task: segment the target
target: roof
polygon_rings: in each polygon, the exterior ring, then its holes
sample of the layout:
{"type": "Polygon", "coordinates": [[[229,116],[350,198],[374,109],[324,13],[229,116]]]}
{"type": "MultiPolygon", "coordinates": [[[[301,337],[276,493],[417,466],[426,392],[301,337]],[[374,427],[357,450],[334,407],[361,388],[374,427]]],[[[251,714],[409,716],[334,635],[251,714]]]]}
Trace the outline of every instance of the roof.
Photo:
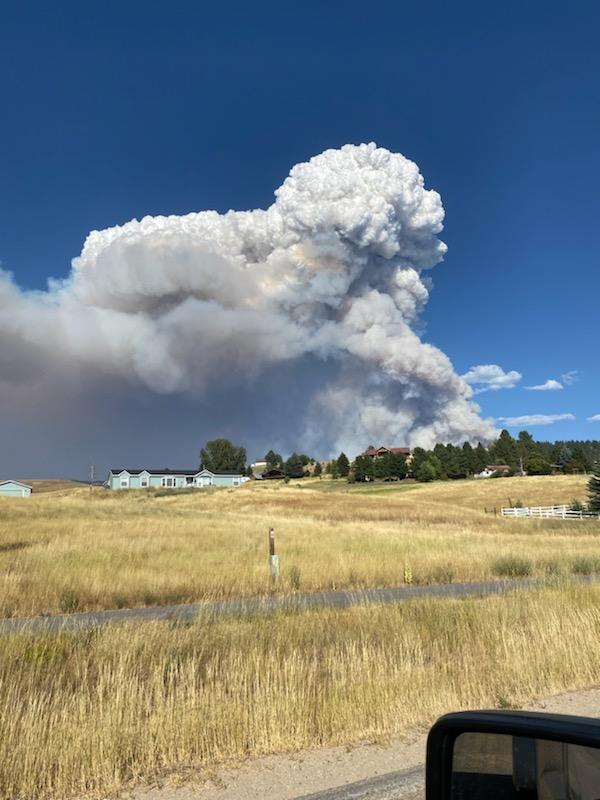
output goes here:
{"type": "Polygon", "coordinates": [[[151,475],[166,475],[193,476],[197,475],[204,471],[207,471],[214,475],[243,475],[242,471],[228,471],[206,470],[202,468],[176,470],[168,468],[159,470],[155,469],[146,469],[112,468],[109,473],[117,475],[123,472],[127,472],[131,475],[138,475],[145,472],[151,475]]]}
{"type": "Polygon", "coordinates": [[[509,465],[503,464],[499,464],[501,465],[487,465],[485,469],[497,471],[502,470],[510,470],[511,469],[509,465]]]}
{"type": "Polygon", "coordinates": [[[381,446],[376,448],[370,448],[362,455],[369,456],[374,456],[378,455],[383,452],[387,452],[391,453],[395,455],[410,455],[411,451],[410,448],[404,447],[393,447],[389,448],[384,446],[381,446]]]}
{"type": "Polygon", "coordinates": [[[20,481],[12,479],[7,479],[9,480],[0,481],[0,486],[3,486],[8,484],[12,484],[20,486],[31,490],[32,488],[31,486],[20,481]]]}

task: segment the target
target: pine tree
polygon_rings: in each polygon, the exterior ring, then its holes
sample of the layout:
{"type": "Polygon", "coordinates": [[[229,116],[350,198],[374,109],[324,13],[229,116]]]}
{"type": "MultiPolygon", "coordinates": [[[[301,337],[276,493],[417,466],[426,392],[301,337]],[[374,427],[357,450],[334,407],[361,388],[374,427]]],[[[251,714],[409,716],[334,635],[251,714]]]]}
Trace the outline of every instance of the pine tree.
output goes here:
{"type": "Polygon", "coordinates": [[[589,496],[588,506],[589,510],[595,512],[600,513],[600,461],[596,463],[592,476],[589,481],[588,486],[588,498],[589,496]]]}
{"type": "Polygon", "coordinates": [[[265,456],[265,460],[267,463],[267,469],[281,468],[283,464],[283,460],[280,454],[276,453],[271,449],[265,456]]]}
{"type": "Polygon", "coordinates": [[[304,466],[299,455],[294,451],[285,463],[285,476],[291,478],[300,478],[304,476],[304,466]]]}
{"type": "Polygon", "coordinates": [[[519,460],[516,442],[507,430],[502,430],[498,439],[490,448],[490,454],[494,464],[503,464],[508,465],[512,470],[517,467],[519,460]]]}
{"type": "Polygon", "coordinates": [[[486,448],[485,448],[480,441],[474,451],[474,459],[475,463],[474,467],[475,473],[479,473],[483,471],[490,462],[490,457],[488,452],[486,448]]]}
{"type": "Polygon", "coordinates": [[[337,464],[339,475],[342,477],[347,477],[349,473],[350,469],[350,465],[347,456],[342,452],[337,460],[337,464]]]}
{"type": "Polygon", "coordinates": [[[322,466],[321,464],[318,460],[315,465],[315,470],[314,468],[313,475],[316,477],[321,477],[322,473],[322,466]]]}

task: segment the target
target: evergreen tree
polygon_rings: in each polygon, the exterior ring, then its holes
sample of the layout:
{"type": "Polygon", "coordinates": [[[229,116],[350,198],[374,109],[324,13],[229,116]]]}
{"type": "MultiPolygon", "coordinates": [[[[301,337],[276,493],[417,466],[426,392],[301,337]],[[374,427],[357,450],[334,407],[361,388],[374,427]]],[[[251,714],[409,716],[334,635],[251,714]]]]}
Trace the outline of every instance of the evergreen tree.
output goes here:
{"type": "Polygon", "coordinates": [[[552,470],[550,463],[538,455],[533,455],[528,459],[527,466],[527,472],[531,475],[547,475],[551,474],[552,470]]]}
{"type": "Polygon", "coordinates": [[[490,457],[488,452],[486,448],[485,448],[480,441],[474,451],[474,470],[476,474],[483,471],[490,462],[490,457]]]}
{"type": "Polygon", "coordinates": [[[254,474],[251,466],[248,466],[246,472],[246,476],[249,477],[253,477],[254,474]]]}
{"type": "Polygon", "coordinates": [[[392,477],[400,480],[405,478],[407,474],[407,470],[406,457],[401,454],[391,454],[391,473],[390,477],[392,477]]]}
{"type": "Polygon", "coordinates": [[[347,477],[350,470],[350,466],[349,461],[346,455],[342,452],[337,460],[337,464],[338,470],[340,477],[347,477]]]}
{"type": "Polygon", "coordinates": [[[300,478],[304,476],[304,466],[299,455],[294,452],[290,456],[285,463],[285,476],[291,478],[300,478]]]}
{"type": "Polygon", "coordinates": [[[437,476],[441,479],[447,479],[448,475],[447,468],[450,466],[449,461],[449,455],[445,445],[441,444],[435,444],[433,451],[433,455],[437,458],[439,463],[441,467],[441,473],[437,476]]]}
{"type": "Polygon", "coordinates": [[[390,477],[392,470],[392,456],[390,453],[386,453],[382,458],[378,458],[373,461],[373,474],[376,479],[382,480],[390,477]]]}
{"type": "Polygon", "coordinates": [[[505,464],[514,470],[518,464],[518,455],[516,442],[507,430],[502,430],[498,439],[490,448],[490,454],[494,464],[505,464]]]}
{"type": "Polygon", "coordinates": [[[415,473],[415,478],[420,482],[429,482],[435,480],[437,477],[437,472],[436,467],[431,460],[425,460],[420,463],[415,473]]]}
{"type": "Polygon", "coordinates": [[[331,477],[334,479],[338,479],[340,475],[338,464],[338,460],[334,459],[330,462],[331,464],[331,477]]]}
{"type": "Polygon", "coordinates": [[[417,475],[416,474],[422,464],[428,459],[428,452],[424,449],[420,447],[415,447],[412,453],[411,464],[410,468],[413,475],[417,475]]]}
{"type": "Polygon", "coordinates": [[[265,460],[267,463],[267,469],[280,469],[283,465],[283,460],[281,455],[275,452],[271,449],[265,456],[265,460]]]}
{"type": "Polygon", "coordinates": [[[520,471],[521,463],[524,470],[529,472],[529,460],[535,457],[547,461],[543,457],[540,449],[530,433],[526,431],[521,431],[519,434],[517,444],[517,453],[519,461],[518,466],[520,471]]]}
{"type": "Polygon", "coordinates": [[[464,442],[462,449],[462,453],[460,456],[460,461],[461,469],[466,477],[474,474],[476,470],[476,464],[475,451],[469,442],[464,442]]]}
{"type": "Polygon", "coordinates": [[[313,475],[316,477],[321,477],[322,473],[322,467],[321,462],[317,461],[314,468],[313,475]]]}
{"type": "Polygon", "coordinates": [[[360,454],[354,461],[352,469],[355,481],[359,482],[363,482],[373,477],[373,463],[370,458],[360,454]]]}
{"type": "Polygon", "coordinates": [[[594,466],[593,474],[588,483],[588,498],[589,496],[588,506],[589,510],[595,512],[600,513],[600,461],[594,466]]]}

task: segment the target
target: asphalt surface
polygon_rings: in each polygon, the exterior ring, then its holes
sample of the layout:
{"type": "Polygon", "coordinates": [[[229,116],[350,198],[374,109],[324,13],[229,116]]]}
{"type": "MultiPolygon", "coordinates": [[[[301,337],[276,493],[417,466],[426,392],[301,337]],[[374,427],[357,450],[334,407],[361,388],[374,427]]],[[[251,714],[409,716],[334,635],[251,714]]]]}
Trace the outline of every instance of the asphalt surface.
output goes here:
{"type": "MultiPolygon", "coordinates": [[[[515,590],[533,588],[544,584],[544,579],[529,578],[500,581],[489,581],[436,585],[409,586],[351,591],[336,591],[213,602],[123,609],[21,618],[0,619],[0,633],[4,634],[25,631],[49,631],[87,629],[111,623],[156,621],[164,620],[192,622],[202,615],[238,615],[284,611],[299,611],[317,608],[343,608],[364,604],[398,603],[421,598],[456,598],[506,593],[515,590]]],[[[572,579],[579,582],[589,582],[596,579],[587,576],[572,579]]]]}
{"type": "Polygon", "coordinates": [[[423,800],[425,792],[424,766],[411,769],[390,773],[321,792],[299,797],[295,800],[423,800]]]}

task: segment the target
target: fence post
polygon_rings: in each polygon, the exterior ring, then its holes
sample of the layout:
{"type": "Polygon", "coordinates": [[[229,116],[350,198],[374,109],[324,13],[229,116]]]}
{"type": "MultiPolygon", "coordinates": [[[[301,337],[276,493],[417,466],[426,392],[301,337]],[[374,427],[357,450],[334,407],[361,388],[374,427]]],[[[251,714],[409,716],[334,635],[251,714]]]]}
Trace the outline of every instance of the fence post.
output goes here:
{"type": "Polygon", "coordinates": [[[275,553],[275,533],[273,528],[270,528],[268,536],[269,542],[269,562],[271,577],[274,582],[279,578],[280,570],[279,556],[275,553]]]}

